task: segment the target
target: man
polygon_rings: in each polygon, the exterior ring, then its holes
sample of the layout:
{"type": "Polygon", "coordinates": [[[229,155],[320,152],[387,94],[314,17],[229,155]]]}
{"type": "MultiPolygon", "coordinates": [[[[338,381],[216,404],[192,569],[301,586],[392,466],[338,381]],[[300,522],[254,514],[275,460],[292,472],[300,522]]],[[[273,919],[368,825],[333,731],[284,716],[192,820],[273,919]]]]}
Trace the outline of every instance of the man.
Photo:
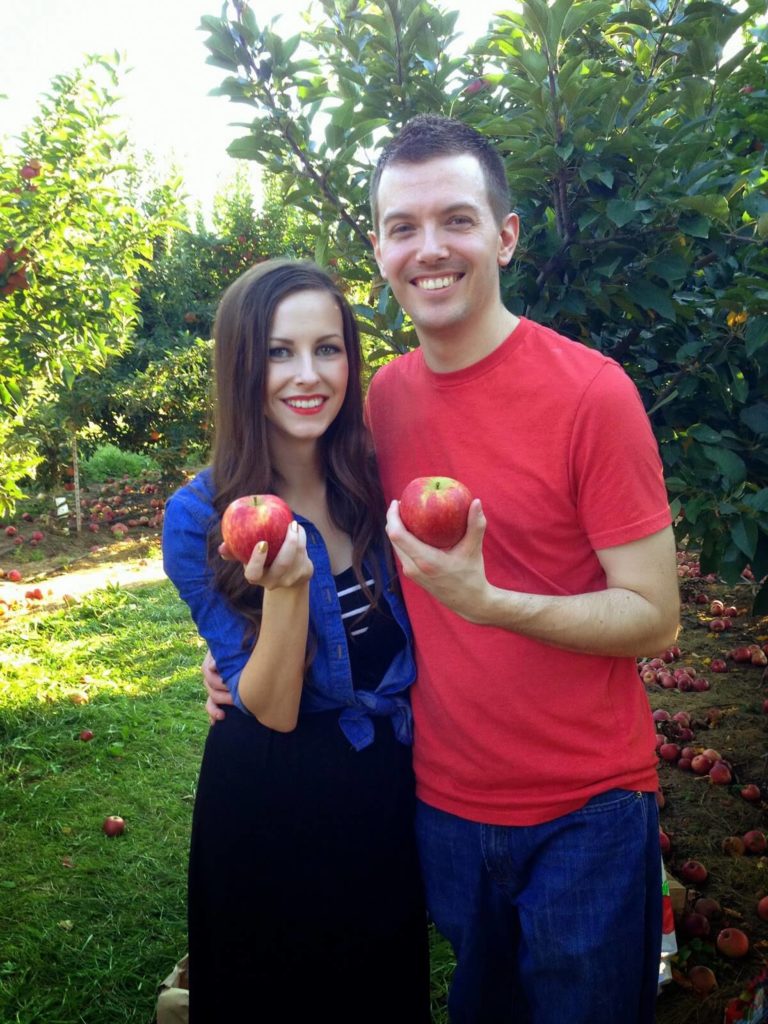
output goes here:
{"type": "Polygon", "coordinates": [[[499,271],[513,256],[519,231],[500,156],[481,135],[451,118],[416,117],[385,147],[372,179],[373,250],[382,275],[415,325],[420,346],[378,371],[369,391],[369,419],[389,508],[387,529],[400,563],[402,584],[416,639],[418,681],[413,690],[419,845],[430,913],[455,950],[457,963],[448,1006],[453,1024],[593,1024],[597,1021],[653,1022],[661,935],[661,891],[653,725],[634,658],[664,649],[676,636],[679,612],[674,542],[657,448],[635,387],[617,364],[524,318],[516,318],[501,303],[499,271]],[[430,548],[405,530],[395,500],[412,477],[430,475],[455,476],[475,494],[465,537],[449,552],[430,548]]]}

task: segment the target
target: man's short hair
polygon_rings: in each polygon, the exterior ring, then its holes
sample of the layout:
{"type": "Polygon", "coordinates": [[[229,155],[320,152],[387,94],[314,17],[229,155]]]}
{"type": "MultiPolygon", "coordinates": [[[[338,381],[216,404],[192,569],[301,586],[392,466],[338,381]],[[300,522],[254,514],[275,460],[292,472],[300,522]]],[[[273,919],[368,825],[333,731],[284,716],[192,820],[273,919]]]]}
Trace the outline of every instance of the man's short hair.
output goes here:
{"type": "Polygon", "coordinates": [[[375,167],[370,184],[370,200],[373,228],[378,231],[378,192],[381,176],[386,167],[397,164],[418,164],[445,156],[470,154],[478,160],[484,176],[489,204],[499,225],[511,210],[511,198],[504,163],[499,153],[484,135],[459,120],[435,114],[422,114],[414,117],[406,123],[397,135],[386,144],[375,167]]]}

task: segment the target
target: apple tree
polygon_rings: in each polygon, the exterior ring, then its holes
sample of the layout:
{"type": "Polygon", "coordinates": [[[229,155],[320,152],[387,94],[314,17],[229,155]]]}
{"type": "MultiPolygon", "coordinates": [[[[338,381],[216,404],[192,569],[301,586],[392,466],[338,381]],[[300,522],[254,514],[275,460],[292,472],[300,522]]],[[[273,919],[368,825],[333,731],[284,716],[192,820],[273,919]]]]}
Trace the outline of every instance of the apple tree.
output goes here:
{"type": "MultiPolygon", "coordinates": [[[[241,165],[214,198],[210,228],[199,213],[191,218],[179,192],[168,182],[155,183],[148,191],[144,181],[144,208],[149,215],[164,213],[170,228],[154,240],[152,263],[141,268],[137,280],[139,320],[130,344],[103,369],[83,372],[76,380],[76,390],[93,431],[89,443],[98,443],[105,436],[126,449],[147,452],[161,464],[166,483],[178,478],[187,460],[205,460],[209,448],[210,344],[214,315],[223,290],[241,273],[258,261],[285,254],[300,258],[312,255],[312,241],[305,213],[283,205],[278,181],[264,181],[262,208],[257,209],[241,165]]],[[[46,436],[51,466],[59,439],[51,423],[62,420],[59,407],[67,403],[65,395],[46,415],[49,426],[46,436]]]]}
{"type": "Polygon", "coordinates": [[[93,57],[79,70],[56,77],[35,118],[12,147],[8,141],[0,149],[0,241],[4,245],[0,262],[0,507],[7,509],[19,495],[18,483],[33,472],[39,457],[30,421],[37,409],[71,387],[82,370],[99,368],[129,343],[137,318],[136,274],[151,256],[154,226],[127,201],[124,185],[130,164],[126,138],[115,122],[117,57],[114,61],[93,57]]]}
{"type": "MultiPolygon", "coordinates": [[[[456,56],[455,14],[427,0],[319,0],[303,34],[282,39],[275,21],[261,25],[245,0],[232,0],[220,15],[203,18],[211,62],[228,72],[218,91],[248,112],[230,153],[256,160],[283,180],[286,200],[315,215],[315,256],[341,258],[349,277],[368,287],[368,302],[357,307],[363,328],[378,340],[373,360],[415,344],[413,332],[376,275],[367,240],[367,181],[381,142],[415,113],[431,111],[460,117],[490,136],[504,156],[523,235],[513,263],[501,278],[505,301],[512,310],[539,320],[619,360],[638,384],[660,444],[680,540],[700,548],[703,568],[735,581],[749,564],[758,580],[768,574],[768,200],[764,142],[768,137],[768,33],[758,25],[764,4],[748,0],[738,8],[712,0],[637,0],[622,6],[606,0],[530,0],[493,18],[485,35],[456,56]]],[[[768,587],[762,588],[757,607],[768,607],[768,587]]]]}

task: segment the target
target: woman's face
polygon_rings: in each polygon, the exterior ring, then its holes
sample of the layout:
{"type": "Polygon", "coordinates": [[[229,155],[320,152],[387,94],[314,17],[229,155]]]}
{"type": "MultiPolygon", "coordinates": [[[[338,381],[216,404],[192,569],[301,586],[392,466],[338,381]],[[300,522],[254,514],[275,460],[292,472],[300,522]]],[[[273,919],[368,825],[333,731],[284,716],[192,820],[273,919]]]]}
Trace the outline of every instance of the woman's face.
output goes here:
{"type": "Polygon", "coordinates": [[[341,311],[331,294],[322,290],[308,289],[290,294],[278,304],[267,340],[268,347],[265,412],[270,436],[297,441],[317,441],[325,432],[339,413],[346,394],[349,373],[341,311]]]}

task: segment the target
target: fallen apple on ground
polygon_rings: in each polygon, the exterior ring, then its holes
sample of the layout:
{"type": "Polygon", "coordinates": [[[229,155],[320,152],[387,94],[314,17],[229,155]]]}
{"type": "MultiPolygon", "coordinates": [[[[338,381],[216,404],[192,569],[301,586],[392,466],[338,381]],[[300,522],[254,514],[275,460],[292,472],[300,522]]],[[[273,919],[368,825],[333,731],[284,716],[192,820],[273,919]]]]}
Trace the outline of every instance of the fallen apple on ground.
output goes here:
{"type": "Polygon", "coordinates": [[[696,965],[689,970],[688,974],[688,978],[694,990],[701,995],[705,995],[712,991],[717,985],[717,980],[715,975],[711,969],[703,965],[696,965]]]}
{"type": "Polygon", "coordinates": [[[725,928],[719,932],[716,941],[717,950],[725,956],[732,958],[739,958],[745,956],[749,950],[749,941],[745,933],[739,929],[735,928],[725,928]]]}
{"type": "Polygon", "coordinates": [[[125,830],[125,822],[122,817],[115,815],[110,815],[104,819],[103,826],[104,833],[109,837],[116,837],[122,835],[125,830]]]}
{"type": "Polygon", "coordinates": [[[268,546],[265,565],[270,565],[279,552],[285,538],[289,526],[294,517],[290,508],[282,499],[274,494],[242,496],[229,504],[223,515],[221,525],[223,539],[232,555],[245,565],[249,562],[256,544],[264,540],[268,546]]]}

